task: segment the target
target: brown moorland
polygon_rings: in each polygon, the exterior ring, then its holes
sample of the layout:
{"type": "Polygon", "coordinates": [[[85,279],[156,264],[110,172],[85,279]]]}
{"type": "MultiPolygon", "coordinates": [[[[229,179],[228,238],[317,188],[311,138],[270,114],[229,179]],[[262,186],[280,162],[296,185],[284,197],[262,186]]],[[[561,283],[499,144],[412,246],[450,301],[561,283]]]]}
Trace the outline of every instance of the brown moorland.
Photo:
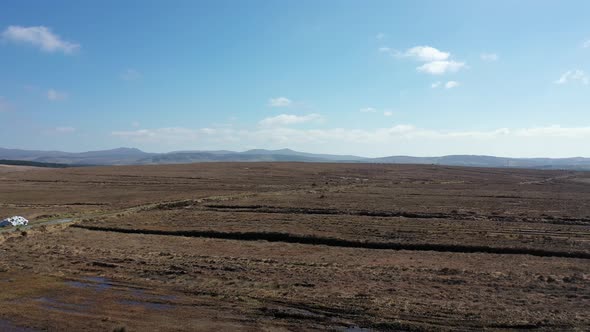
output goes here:
{"type": "Polygon", "coordinates": [[[590,330],[590,190],[590,172],[450,167],[421,165],[277,163],[206,163],[180,165],[97,167],[58,169],[0,168],[0,215],[19,214],[31,219],[32,229],[0,232],[0,309],[0,329],[19,331],[70,331],[314,330],[359,331],[368,330],[455,331],[535,329],[540,330],[590,330]],[[72,224],[44,225],[45,221],[73,217],[72,224]]]}

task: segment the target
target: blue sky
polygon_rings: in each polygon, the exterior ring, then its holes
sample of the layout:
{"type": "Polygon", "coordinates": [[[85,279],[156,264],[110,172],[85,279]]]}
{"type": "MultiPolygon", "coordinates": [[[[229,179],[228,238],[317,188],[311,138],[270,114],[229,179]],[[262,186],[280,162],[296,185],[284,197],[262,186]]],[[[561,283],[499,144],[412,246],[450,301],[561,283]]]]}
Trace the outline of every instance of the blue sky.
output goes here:
{"type": "Polygon", "coordinates": [[[18,1],[0,3],[0,147],[81,151],[130,146],[149,151],[284,148],[323,153],[356,154],[366,156],[407,155],[484,154],[521,157],[545,156],[549,157],[590,156],[590,34],[590,1],[160,1],[18,1]]]}

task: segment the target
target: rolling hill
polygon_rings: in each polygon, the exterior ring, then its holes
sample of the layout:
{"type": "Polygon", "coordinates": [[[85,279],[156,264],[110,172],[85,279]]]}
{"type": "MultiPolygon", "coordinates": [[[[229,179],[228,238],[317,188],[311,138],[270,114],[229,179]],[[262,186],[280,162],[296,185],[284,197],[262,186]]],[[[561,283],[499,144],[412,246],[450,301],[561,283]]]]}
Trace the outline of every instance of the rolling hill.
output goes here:
{"type": "Polygon", "coordinates": [[[506,167],[548,169],[565,169],[590,170],[590,158],[575,157],[571,158],[512,158],[478,155],[451,155],[436,157],[391,156],[376,158],[369,158],[351,155],[316,154],[296,151],[289,149],[271,150],[257,149],[240,152],[222,150],[218,151],[177,151],[165,153],[148,153],[135,148],[120,148],[108,150],[81,152],[75,153],[69,152],[11,149],[0,148],[0,159],[27,161],[31,162],[73,165],[134,165],[209,162],[336,162],[369,163],[422,164],[481,167],[506,167]]]}

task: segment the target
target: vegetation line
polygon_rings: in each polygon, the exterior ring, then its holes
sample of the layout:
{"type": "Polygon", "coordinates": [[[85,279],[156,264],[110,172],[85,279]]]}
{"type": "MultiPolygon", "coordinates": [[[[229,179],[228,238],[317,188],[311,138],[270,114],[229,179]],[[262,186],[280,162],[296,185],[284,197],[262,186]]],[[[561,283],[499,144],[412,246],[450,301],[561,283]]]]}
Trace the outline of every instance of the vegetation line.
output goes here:
{"type": "Polygon", "coordinates": [[[190,231],[175,231],[140,229],[130,229],[111,227],[91,226],[79,224],[75,224],[70,227],[80,228],[93,231],[100,231],[133,234],[160,235],[224,239],[246,241],[262,241],[292,243],[314,245],[323,245],[337,247],[372,249],[427,251],[463,253],[513,254],[516,255],[530,255],[542,257],[556,257],[590,259],[590,253],[586,252],[573,251],[567,252],[528,248],[516,248],[462,245],[418,243],[400,243],[382,242],[360,241],[326,237],[322,237],[307,235],[296,235],[287,233],[271,232],[235,232],[201,231],[194,230],[190,231]]]}
{"type": "Polygon", "coordinates": [[[32,161],[16,160],[9,160],[4,159],[0,160],[0,165],[21,166],[46,167],[44,168],[64,168],[71,167],[70,165],[57,163],[49,163],[32,161]]]}
{"type": "Polygon", "coordinates": [[[540,218],[534,217],[525,217],[494,215],[481,215],[465,213],[440,213],[393,211],[346,210],[342,210],[325,208],[309,208],[287,207],[281,207],[258,205],[233,205],[209,204],[204,206],[212,211],[227,212],[229,211],[236,212],[275,213],[288,214],[307,214],[330,215],[348,215],[378,217],[399,217],[423,219],[443,219],[466,220],[476,220],[479,218],[484,218],[491,221],[510,222],[537,222],[555,224],[580,225],[586,225],[590,224],[590,219],[586,218],[554,217],[548,216],[540,218]]]}

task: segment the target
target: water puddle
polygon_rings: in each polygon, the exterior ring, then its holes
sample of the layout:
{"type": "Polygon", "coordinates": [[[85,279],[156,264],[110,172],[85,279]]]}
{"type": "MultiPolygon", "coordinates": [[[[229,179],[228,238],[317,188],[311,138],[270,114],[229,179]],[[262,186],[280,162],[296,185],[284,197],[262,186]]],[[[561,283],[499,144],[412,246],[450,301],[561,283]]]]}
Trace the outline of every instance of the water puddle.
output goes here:
{"type": "Polygon", "coordinates": [[[35,298],[35,302],[40,302],[42,307],[49,310],[56,311],[64,313],[81,313],[89,311],[89,304],[85,303],[80,304],[76,303],[67,303],[57,300],[53,298],[45,297],[35,298]]]}
{"type": "MultiPolygon", "coordinates": [[[[147,293],[143,289],[126,287],[121,285],[115,284],[109,279],[104,277],[84,277],[77,280],[71,280],[65,282],[68,286],[81,289],[86,289],[98,292],[109,290],[118,295],[120,299],[115,302],[129,306],[136,306],[151,310],[157,310],[157,311],[173,309],[176,305],[169,303],[177,297],[169,295],[159,295],[147,293]]],[[[40,298],[40,301],[45,302],[50,309],[66,312],[79,312],[88,309],[89,304],[69,304],[57,301],[53,299],[45,298],[40,298]]]]}
{"type": "Polygon", "coordinates": [[[158,295],[146,293],[144,290],[136,289],[131,292],[133,299],[129,299],[119,300],[118,302],[125,305],[136,306],[142,307],[146,309],[157,310],[168,310],[172,309],[176,306],[167,302],[176,299],[176,296],[170,295],[158,295]]]}
{"type": "Polygon", "coordinates": [[[156,310],[157,311],[174,309],[172,308],[176,307],[172,304],[161,303],[155,302],[142,301],[132,300],[119,300],[118,302],[121,304],[132,306],[138,306],[142,307],[146,309],[156,310]]]}
{"type": "Polygon", "coordinates": [[[7,332],[40,332],[40,330],[33,329],[31,328],[18,326],[7,320],[1,319],[0,320],[0,331],[7,332]]]}
{"type": "Polygon", "coordinates": [[[90,289],[98,291],[103,291],[111,288],[112,284],[109,279],[102,277],[85,277],[81,279],[86,281],[66,281],[65,283],[70,286],[76,288],[90,289]]]}
{"type": "Polygon", "coordinates": [[[143,300],[151,300],[168,301],[172,301],[176,299],[177,299],[177,297],[173,295],[163,295],[151,294],[147,293],[143,290],[139,289],[135,289],[130,293],[135,297],[140,298],[143,300]]]}

